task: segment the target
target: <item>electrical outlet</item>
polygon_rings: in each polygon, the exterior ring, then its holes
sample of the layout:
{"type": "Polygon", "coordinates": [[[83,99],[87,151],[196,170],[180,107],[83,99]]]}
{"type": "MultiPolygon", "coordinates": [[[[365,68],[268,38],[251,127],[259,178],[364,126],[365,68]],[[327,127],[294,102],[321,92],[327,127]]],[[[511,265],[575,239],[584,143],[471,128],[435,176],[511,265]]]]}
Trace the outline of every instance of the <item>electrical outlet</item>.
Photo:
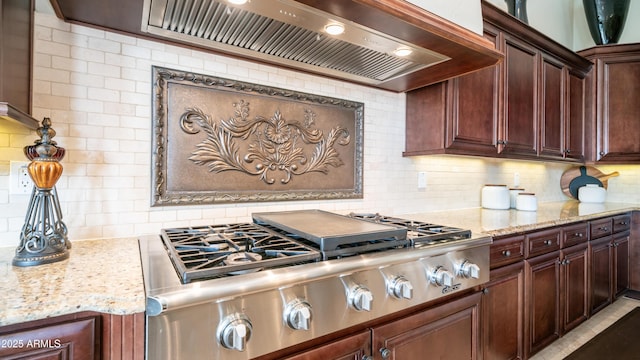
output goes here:
{"type": "Polygon", "coordinates": [[[29,174],[27,169],[29,162],[12,161],[10,164],[10,170],[11,192],[13,194],[23,194],[27,195],[31,193],[33,188],[34,184],[29,174]]]}

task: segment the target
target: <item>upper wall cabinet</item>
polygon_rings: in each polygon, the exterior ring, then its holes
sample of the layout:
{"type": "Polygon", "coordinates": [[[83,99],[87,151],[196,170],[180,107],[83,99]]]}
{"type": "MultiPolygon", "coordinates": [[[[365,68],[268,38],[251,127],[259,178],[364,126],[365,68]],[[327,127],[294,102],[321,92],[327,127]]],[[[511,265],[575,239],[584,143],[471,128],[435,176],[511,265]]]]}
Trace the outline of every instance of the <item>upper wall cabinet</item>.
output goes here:
{"type": "Polygon", "coordinates": [[[587,92],[590,96],[587,109],[587,134],[591,134],[587,138],[587,160],[591,162],[608,163],[631,163],[640,161],[640,102],[638,98],[640,94],[640,44],[623,44],[619,45],[598,46],[579,53],[595,63],[594,70],[587,79],[587,92]]]}
{"type": "Polygon", "coordinates": [[[0,0],[0,118],[19,122],[33,129],[38,128],[38,122],[29,115],[31,111],[31,74],[32,56],[33,12],[34,8],[33,1],[27,0],[0,0]]]}
{"type": "Polygon", "coordinates": [[[430,154],[454,154],[533,159],[584,161],[584,110],[585,94],[584,79],[591,67],[591,62],[571,51],[490,4],[483,1],[484,37],[493,42],[505,57],[504,62],[496,66],[407,93],[406,156],[430,154]]]}

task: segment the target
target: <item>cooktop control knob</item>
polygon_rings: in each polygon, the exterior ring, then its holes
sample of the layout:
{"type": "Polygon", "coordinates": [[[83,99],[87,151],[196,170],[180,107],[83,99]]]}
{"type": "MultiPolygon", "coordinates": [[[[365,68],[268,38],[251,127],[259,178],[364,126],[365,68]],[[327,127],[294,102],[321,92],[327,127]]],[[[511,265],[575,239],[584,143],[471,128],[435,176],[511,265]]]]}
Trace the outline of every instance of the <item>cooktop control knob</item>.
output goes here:
{"type": "Polygon", "coordinates": [[[390,281],[388,287],[388,293],[394,297],[400,299],[413,299],[413,287],[410,281],[403,276],[397,276],[390,281]]]}
{"type": "Polygon", "coordinates": [[[439,286],[451,286],[452,284],[453,277],[452,273],[442,266],[439,266],[431,270],[427,271],[427,275],[428,281],[432,284],[439,286]]]}
{"type": "Polygon", "coordinates": [[[373,299],[373,295],[371,291],[367,288],[361,285],[359,285],[349,290],[349,298],[348,298],[350,305],[359,311],[370,311],[373,299]]]}
{"type": "Polygon", "coordinates": [[[240,313],[236,313],[226,317],[219,325],[217,331],[217,337],[219,342],[223,347],[239,351],[244,351],[252,333],[252,325],[249,319],[245,314],[240,313]]]}
{"type": "Polygon", "coordinates": [[[458,276],[466,278],[471,278],[478,279],[480,270],[479,266],[473,263],[472,264],[469,260],[465,260],[457,266],[456,273],[458,276]]]}
{"type": "Polygon", "coordinates": [[[302,299],[295,299],[287,304],[284,310],[283,315],[285,323],[292,329],[297,330],[309,330],[312,317],[311,305],[306,301],[302,299]]]}

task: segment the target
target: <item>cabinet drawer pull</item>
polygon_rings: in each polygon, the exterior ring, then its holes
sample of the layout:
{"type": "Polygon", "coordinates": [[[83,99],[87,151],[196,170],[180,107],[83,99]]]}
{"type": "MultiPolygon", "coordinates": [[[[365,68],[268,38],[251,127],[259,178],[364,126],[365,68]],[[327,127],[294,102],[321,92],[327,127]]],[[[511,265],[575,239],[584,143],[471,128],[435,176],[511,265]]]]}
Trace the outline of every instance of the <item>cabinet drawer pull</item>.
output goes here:
{"type": "Polygon", "coordinates": [[[604,226],[606,227],[600,227],[597,229],[604,232],[608,232],[609,231],[608,227],[604,226]]]}
{"type": "Polygon", "coordinates": [[[508,257],[511,256],[511,252],[508,250],[504,250],[503,252],[502,250],[502,254],[504,257],[508,257]]]}
{"type": "Polygon", "coordinates": [[[579,237],[579,238],[583,237],[583,233],[576,233],[575,232],[574,237],[579,237]]]}
{"type": "Polygon", "coordinates": [[[625,226],[629,225],[629,223],[625,221],[621,221],[620,223],[619,221],[619,225],[625,226]]]}
{"type": "Polygon", "coordinates": [[[552,243],[552,240],[545,240],[544,243],[545,246],[549,246],[552,245],[553,241],[552,243]]]}

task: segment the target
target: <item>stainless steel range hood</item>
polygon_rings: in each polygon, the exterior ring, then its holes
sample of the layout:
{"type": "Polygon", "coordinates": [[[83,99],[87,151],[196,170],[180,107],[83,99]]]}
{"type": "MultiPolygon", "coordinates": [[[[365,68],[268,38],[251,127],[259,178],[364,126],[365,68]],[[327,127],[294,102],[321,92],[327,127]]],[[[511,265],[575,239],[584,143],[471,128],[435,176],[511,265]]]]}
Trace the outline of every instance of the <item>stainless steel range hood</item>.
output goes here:
{"type": "MultiPolygon", "coordinates": [[[[172,41],[189,44],[241,57],[396,91],[405,91],[411,88],[426,85],[424,79],[415,86],[404,79],[416,75],[424,77],[425,72],[435,65],[443,65],[451,61],[451,55],[433,50],[424,45],[410,41],[416,30],[429,32],[419,25],[411,24],[418,8],[402,0],[403,10],[402,16],[412,16],[405,20],[400,17],[401,25],[408,28],[398,30],[409,35],[403,39],[339,16],[353,9],[355,1],[334,2],[330,9],[320,9],[323,2],[282,0],[263,1],[254,0],[241,5],[235,5],[226,0],[144,0],[141,32],[172,41]],[[341,24],[345,31],[340,35],[330,35],[324,30],[327,24],[341,24]],[[410,50],[410,55],[396,56],[396,50],[410,50]],[[312,2],[313,7],[301,2],[312,2]]],[[[487,57],[485,67],[499,61],[501,54],[482,48],[484,39],[476,34],[466,34],[471,40],[467,46],[487,57]]],[[[470,39],[455,40],[445,25],[442,36],[459,46],[470,39]]],[[[454,75],[475,70],[480,67],[469,69],[464,62],[454,75]]],[[[373,9],[385,16],[384,21],[394,20],[385,9],[373,9]]],[[[385,2],[379,1],[371,4],[356,4],[355,6],[374,8],[385,2]]],[[[438,80],[444,80],[452,71],[446,71],[438,80]]],[[[453,62],[451,67],[460,66],[460,62],[453,62]]],[[[429,24],[436,29],[441,24],[429,24]]],[[[456,49],[453,54],[460,55],[456,49]]]]}
{"type": "Polygon", "coordinates": [[[313,72],[322,72],[354,81],[373,85],[449,60],[447,56],[413,45],[305,5],[291,1],[252,1],[242,5],[234,5],[225,0],[147,0],[144,7],[148,10],[147,32],[169,38],[212,47],[243,56],[254,57],[313,72]],[[345,28],[342,35],[329,35],[324,29],[327,24],[340,24],[345,28]],[[399,49],[410,49],[411,53],[404,57],[393,55],[399,49]]]}

